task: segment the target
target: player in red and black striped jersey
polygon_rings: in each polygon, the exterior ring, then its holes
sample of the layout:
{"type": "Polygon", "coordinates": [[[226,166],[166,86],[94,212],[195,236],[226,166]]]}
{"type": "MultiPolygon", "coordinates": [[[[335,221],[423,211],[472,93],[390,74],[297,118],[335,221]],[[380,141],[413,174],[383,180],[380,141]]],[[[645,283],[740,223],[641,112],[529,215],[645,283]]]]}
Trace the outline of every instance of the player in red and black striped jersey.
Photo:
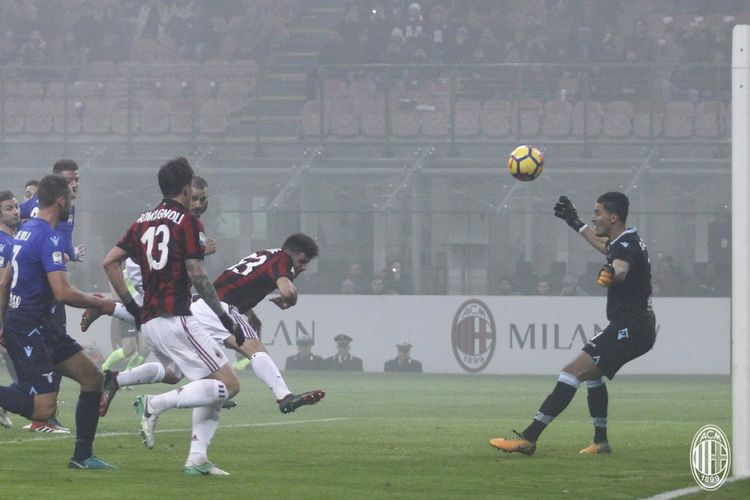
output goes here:
{"type": "MultiPolygon", "coordinates": [[[[308,235],[294,234],[286,239],[281,249],[264,250],[253,253],[222,273],[214,283],[223,308],[239,325],[245,338],[242,344],[224,328],[204,299],[196,300],[190,308],[194,317],[219,345],[223,345],[239,352],[246,358],[234,365],[237,369],[245,369],[249,364],[257,377],[271,389],[282,413],[291,413],[301,406],[315,404],[325,396],[324,390],[316,390],[295,395],[291,392],[278,368],[260,341],[260,322],[251,308],[276,288],[280,294],[269,299],[284,310],[297,302],[297,292],[292,281],[318,253],[318,247],[308,235]]],[[[131,385],[160,382],[175,382],[158,378],[157,374],[147,375],[151,362],[133,369],[116,373],[116,382],[109,384],[105,381],[105,393],[110,394],[101,414],[106,413],[106,408],[120,385],[131,385]]],[[[127,322],[135,321],[119,303],[115,310],[115,316],[127,322]]],[[[84,317],[95,318],[99,316],[85,314],[84,317]]],[[[84,330],[91,325],[88,321],[85,326],[84,330]]]]}
{"type": "Polygon", "coordinates": [[[202,225],[189,211],[192,194],[193,169],[184,157],[168,161],[159,171],[158,180],[164,199],[158,206],[140,216],[105,258],[104,268],[112,285],[141,328],[145,340],[160,362],[141,365],[132,371],[143,372],[143,377],[176,384],[183,376],[193,381],[177,390],[153,396],[139,396],[135,402],[145,446],[154,447],[154,430],[159,414],[171,408],[193,408],[193,429],[189,455],[183,471],[188,475],[227,475],[207,459],[207,449],[217,427],[222,403],[239,392],[239,382],[222,351],[218,348],[209,334],[190,312],[192,285],[225,329],[237,336],[236,342],[241,345],[245,340],[242,331],[223,308],[203,267],[202,225]],[[135,302],[124,280],[120,264],[130,256],[141,268],[144,292],[144,305],[142,310],[135,302]]]}

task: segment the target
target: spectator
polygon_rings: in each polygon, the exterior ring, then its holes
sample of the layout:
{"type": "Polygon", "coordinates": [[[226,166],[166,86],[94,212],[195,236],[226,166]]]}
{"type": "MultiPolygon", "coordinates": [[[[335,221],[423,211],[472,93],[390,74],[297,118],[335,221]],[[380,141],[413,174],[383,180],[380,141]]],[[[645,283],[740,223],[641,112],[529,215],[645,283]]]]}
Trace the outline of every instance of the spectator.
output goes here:
{"type": "Polygon", "coordinates": [[[324,360],[321,356],[316,355],[311,352],[311,348],[314,343],[311,337],[303,334],[297,338],[296,344],[298,351],[296,355],[289,356],[286,360],[285,370],[318,370],[322,369],[324,360]]]}
{"type": "Polygon", "coordinates": [[[672,297],[682,295],[683,277],[675,265],[674,260],[672,256],[667,255],[658,260],[658,264],[653,281],[659,284],[661,295],[672,297]]]}
{"type": "Polygon", "coordinates": [[[70,31],[76,37],[80,44],[90,51],[101,44],[104,38],[105,29],[102,19],[97,19],[97,11],[101,9],[95,9],[91,2],[85,2],[80,6],[81,16],[72,27],[70,31]]]}
{"type": "Polygon", "coordinates": [[[341,283],[340,288],[340,294],[345,295],[355,294],[355,286],[352,280],[348,278],[344,278],[341,283]]]}
{"type": "Polygon", "coordinates": [[[509,296],[512,295],[520,295],[514,289],[512,280],[508,276],[503,276],[498,280],[497,287],[497,295],[509,296]]]}
{"type": "Polygon", "coordinates": [[[407,41],[414,39],[420,39],[425,35],[424,20],[419,3],[413,2],[408,6],[407,17],[405,23],[403,32],[407,41]]]}
{"type": "Polygon", "coordinates": [[[583,296],[587,294],[582,290],[578,284],[578,280],[576,276],[570,275],[565,275],[562,280],[562,286],[560,290],[558,295],[563,296],[583,296]]]}
{"type": "Polygon", "coordinates": [[[386,293],[384,276],[380,275],[375,275],[370,283],[370,287],[369,294],[372,295],[383,295],[386,293]]]}
{"type": "Polygon", "coordinates": [[[366,292],[368,287],[368,283],[363,273],[362,268],[360,264],[355,262],[350,264],[344,279],[348,279],[352,282],[354,289],[354,293],[360,294],[366,292]]]}
{"type": "Polygon", "coordinates": [[[339,371],[363,371],[363,363],[361,358],[351,355],[350,350],[350,345],[353,339],[349,336],[345,334],[339,334],[334,337],[334,340],[337,344],[337,354],[325,359],[324,364],[325,369],[339,371]]]}
{"type": "Polygon", "coordinates": [[[535,295],[542,296],[547,296],[551,295],[551,287],[549,279],[545,277],[538,278],[537,284],[535,288],[535,295]]]}
{"type": "Polygon", "coordinates": [[[392,293],[402,295],[413,294],[413,288],[410,277],[403,272],[402,264],[398,261],[393,261],[389,267],[386,275],[385,286],[388,293],[392,293]]]}
{"type": "Polygon", "coordinates": [[[60,53],[56,55],[55,59],[56,63],[71,66],[81,66],[86,64],[88,51],[79,41],[74,31],[69,31],[64,35],[62,45],[60,48],[60,53]]]}
{"type": "Polygon", "coordinates": [[[412,358],[410,354],[412,344],[405,340],[404,340],[396,344],[397,351],[397,355],[396,357],[385,362],[384,367],[384,372],[403,372],[422,373],[422,363],[412,358]]]}
{"type": "Polygon", "coordinates": [[[219,41],[218,34],[209,16],[205,14],[201,3],[197,3],[193,9],[192,13],[185,23],[184,38],[182,42],[178,47],[178,51],[187,59],[203,62],[211,58],[217,53],[219,46],[219,41]]]}
{"type": "Polygon", "coordinates": [[[709,262],[713,264],[713,270],[717,277],[727,281],[731,280],[731,212],[728,206],[725,205],[720,207],[716,211],[716,219],[708,224],[708,256],[709,262]]]}
{"type": "Polygon", "coordinates": [[[388,44],[391,31],[391,27],[386,16],[386,8],[382,2],[376,2],[373,7],[368,17],[367,26],[367,35],[374,53],[373,55],[377,55],[377,60],[381,60],[388,44]]]}
{"type": "Polygon", "coordinates": [[[469,29],[465,26],[461,26],[456,29],[454,38],[451,41],[446,47],[445,54],[445,63],[455,64],[464,63],[472,60],[474,48],[469,38],[469,29]]]}

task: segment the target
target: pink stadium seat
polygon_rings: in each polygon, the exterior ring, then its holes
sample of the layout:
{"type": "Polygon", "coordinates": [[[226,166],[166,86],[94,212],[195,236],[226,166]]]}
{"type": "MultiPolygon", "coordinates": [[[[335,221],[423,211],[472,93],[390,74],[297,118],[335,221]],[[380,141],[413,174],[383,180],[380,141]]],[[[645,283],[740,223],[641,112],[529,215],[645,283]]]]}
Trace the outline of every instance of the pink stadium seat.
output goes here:
{"type": "Polygon", "coordinates": [[[614,101],[604,104],[604,113],[602,127],[603,134],[609,137],[617,138],[626,137],[631,134],[633,126],[634,109],[632,104],[627,101],[614,101]]]}
{"type": "MultiPolygon", "coordinates": [[[[320,124],[320,110],[321,106],[319,100],[316,99],[305,102],[302,113],[302,134],[306,137],[317,137],[321,135],[320,124]]],[[[324,112],[323,133],[326,136],[330,130],[330,114],[328,110],[330,101],[326,101],[324,112]]]]}
{"type": "Polygon", "coordinates": [[[672,101],[667,104],[664,117],[664,136],[670,138],[686,138],[692,136],[694,131],[694,116],[695,108],[693,103],[689,101],[672,101]]]}
{"type": "Polygon", "coordinates": [[[4,116],[3,116],[5,132],[11,134],[23,132],[27,110],[26,101],[16,100],[10,100],[5,103],[4,116]]]}
{"type": "Polygon", "coordinates": [[[570,103],[566,101],[557,99],[545,102],[543,109],[542,126],[542,132],[545,136],[552,137],[563,137],[569,135],[571,128],[571,123],[572,107],[570,103]]]}
{"type": "Polygon", "coordinates": [[[324,87],[325,99],[334,99],[338,97],[345,97],[348,93],[348,88],[346,82],[342,80],[338,79],[333,79],[329,80],[324,80],[324,87]]]}
{"type": "Polygon", "coordinates": [[[65,100],[55,100],[54,132],[58,133],[62,133],[67,129],[68,134],[78,134],[81,130],[82,103],[79,100],[69,99],[67,106],[67,119],[65,112],[65,100]]]}
{"type": "Polygon", "coordinates": [[[110,132],[111,122],[111,117],[113,106],[113,102],[106,99],[89,100],[84,103],[83,126],[82,132],[92,134],[104,134],[110,132]]]}
{"type": "Polygon", "coordinates": [[[490,137],[503,137],[510,134],[512,117],[511,104],[507,101],[492,99],[483,104],[481,114],[481,126],[483,135],[490,137]]]}
{"type": "Polygon", "coordinates": [[[53,129],[54,111],[54,103],[48,100],[41,100],[37,99],[29,102],[26,111],[26,132],[33,134],[46,134],[51,133],[53,129]]]}
{"type": "Polygon", "coordinates": [[[695,133],[698,137],[707,138],[716,138],[722,135],[724,131],[723,125],[725,120],[726,109],[723,103],[715,101],[706,101],[698,103],[695,113],[695,133]]]}
{"type": "Polygon", "coordinates": [[[413,107],[404,108],[396,104],[391,104],[390,110],[391,130],[394,135],[402,137],[411,137],[415,136],[419,133],[420,125],[420,118],[417,111],[413,107]]]}
{"type": "Polygon", "coordinates": [[[579,136],[584,136],[584,132],[587,137],[595,137],[601,134],[603,110],[601,103],[594,101],[588,101],[584,105],[584,101],[580,101],[573,107],[572,122],[574,135],[579,136]]]}
{"type": "Polygon", "coordinates": [[[657,103],[644,101],[636,103],[634,107],[633,126],[633,130],[636,137],[643,138],[650,138],[652,134],[656,137],[660,136],[663,128],[664,106],[657,103]]]}
{"type": "MultiPolygon", "coordinates": [[[[111,123],[113,133],[125,135],[129,132],[128,115],[128,101],[120,99],[115,101],[112,112],[111,123]]],[[[131,119],[130,130],[134,133],[138,130],[139,124],[139,107],[136,103],[131,112],[130,121],[131,119]]]]}
{"type": "Polygon", "coordinates": [[[43,93],[41,82],[23,81],[7,81],[5,84],[5,95],[10,98],[27,99],[36,99],[41,97],[43,93]]]}
{"type": "Polygon", "coordinates": [[[334,100],[332,107],[331,128],[331,134],[341,137],[349,137],[357,135],[360,129],[360,124],[355,102],[351,99],[347,97],[341,97],[334,100]]]}
{"type": "Polygon", "coordinates": [[[467,137],[479,135],[481,128],[481,115],[482,109],[480,104],[477,100],[463,99],[458,99],[455,104],[454,113],[455,111],[455,134],[460,137],[467,137]]]}
{"type": "Polygon", "coordinates": [[[193,131],[193,119],[194,121],[193,110],[195,105],[195,101],[191,99],[178,99],[169,101],[170,132],[177,134],[191,134],[193,131]]]}
{"type": "Polygon", "coordinates": [[[163,99],[152,99],[144,102],[140,113],[140,120],[139,128],[141,133],[151,134],[166,133],[169,128],[169,115],[170,109],[168,101],[163,99]]]}
{"type": "MultiPolygon", "coordinates": [[[[417,111],[420,121],[420,130],[422,134],[427,137],[445,137],[449,135],[450,131],[450,110],[448,106],[443,104],[424,104],[422,108],[417,111]]],[[[421,99],[426,99],[426,96],[421,99]]]]}
{"type": "Polygon", "coordinates": [[[204,102],[200,109],[199,118],[199,123],[200,131],[205,134],[224,134],[228,128],[231,114],[231,110],[229,102],[221,98],[217,99],[212,98],[204,102]]]}
{"type": "Polygon", "coordinates": [[[379,138],[384,137],[385,133],[385,100],[383,95],[372,95],[363,102],[360,112],[361,120],[361,131],[364,136],[368,137],[379,138]]]}
{"type": "Polygon", "coordinates": [[[541,121],[542,105],[541,101],[535,100],[522,100],[517,103],[517,117],[519,130],[518,131],[519,135],[523,137],[531,137],[539,135],[541,128],[541,121]]]}

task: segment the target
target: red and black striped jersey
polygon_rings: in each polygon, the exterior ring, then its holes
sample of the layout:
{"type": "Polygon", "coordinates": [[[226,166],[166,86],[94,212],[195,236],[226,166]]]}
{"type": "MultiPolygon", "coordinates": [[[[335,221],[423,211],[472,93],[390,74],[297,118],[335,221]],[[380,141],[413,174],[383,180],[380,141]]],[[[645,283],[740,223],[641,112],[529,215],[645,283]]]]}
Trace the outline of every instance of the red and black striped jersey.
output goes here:
{"type": "Polygon", "coordinates": [[[218,297],[222,301],[235,306],[243,313],[256,305],[267,295],[277,288],[276,281],[283,276],[293,280],[296,276],[292,259],[287,252],[281,249],[260,250],[244,258],[235,265],[226,269],[214,282],[218,297]]]}
{"type": "Polygon", "coordinates": [[[139,265],[142,275],[144,298],[141,321],[144,322],[160,316],[169,316],[190,315],[191,293],[191,284],[185,262],[190,259],[204,259],[204,235],[202,223],[177,201],[165,198],[159,205],[150,211],[142,213],[116,245],[122,249],[139,265]]]}

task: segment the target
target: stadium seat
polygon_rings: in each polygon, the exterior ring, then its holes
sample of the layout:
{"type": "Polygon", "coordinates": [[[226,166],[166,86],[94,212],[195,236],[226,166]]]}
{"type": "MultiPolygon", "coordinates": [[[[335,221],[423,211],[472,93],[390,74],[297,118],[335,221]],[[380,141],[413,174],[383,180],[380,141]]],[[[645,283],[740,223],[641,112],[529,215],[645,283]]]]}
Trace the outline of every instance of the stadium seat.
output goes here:
{"type": "Polygon", "coordinates": [[[152,99],[144,102],[140,114],[140,118],[139,129],[141,133],[152,134],[166,133],[169,128],[170,110],[168,101],[164,99],[152,99]]]}
{"type": "MultiPolygon", "coordinates": [[[[444,103],[438,104],[428,104],[425,102],[417,112],[420,122],[420,126],[421,134],[427,137],[445,137],[449,135],[450,131],[450,107],[444,103]]],[[[425,98],[423,97],[423,103],[425,98]]]]}
{"type": "Polygon", "coordinates": [[[368,79],[359,79],[351,82],[349,86],[349,91],[348,95],[354,102],[357,108],[357,112],[361,115],[362,108],[366,99],[376,94],[377,92],[374,82],[368,79]]]}
{"type": "MultiPolygon", "coordinates": [[[[118,134],[126,135],[129,131],[128,116],[128,104],[127,100],[120,99],[114,101],[112,112],[111,121],[112,132],[118,134]]],[[[141,108],[137,104],[131,109],[130,118],[130,131],[134,133],[138,130],[139,124],[139,113],[138,108],[141,108]]]]}
{"type": "Polygon", "coordinates": [[[150,62],[155,60],[158,53],[158,44],[156,40],[148,39],[134,39],[130,48],[130,62],[139,63],[150,62]]]}
{"type": "Polygon", "coordinates": [[[92,99],[100,97],[104,91],[104,83],[100,81],[85,80],[83,81],[76,81],[70,86],[68,91],[70,96],[81,99],[92,99]]]}
{"type": "Polygon", "coordinates": [[[613,101],[605,104],[602,126],[602,131],[604,135],[614,138],[620,138],[629,136],[632,132],[634,109],[632,104],[627,101],[613,101]]]}
{"type": "Polygon", "coordinates": [[[250,99],[251,86],[244,79],[232,78],[223,82],[219,88],[218,96],[241,107],[247,105],[250,99]]]}
{"type": "Polygon", "coordinates": [[[555,99],[544,103],[542,119],[542,134],[549,137],[563,137],[569,135],[571,128],[571,121],[572,107],[570,103],[566,101],[555,99]]]}
{"type": "Polygon", "coordinates": [[[25,101],[13,99],[15,100],[10,100],[5,103],[4,116],[3,115],[5,133],[13,134],[23,132],[25,123],[27,105],[25,101]]]}
{"type": "Polygon", "coordinates": [[[418,135],[420,127],[420,118],[415,108],[411,107],[405,108],[396,103],[391,103],[390,108],[391,130],[394,136],[405,137],[413,137],[418,135]]]}
{"type": "Polygon", "coordinates": [[[58,81],[53,81],[48,84],[46,93],[45,94],[47,98],[63,98],[65,91],[65,83],[58,81]]]}
{"type": "Polygon", "coordinates": [[[83,126],[82,129],[84,133],[95,134],[104,134],[110,132],[111,122],[111,117],[113,106],[113,102],[107,99],[93,99],[84,102],[83,126]]]}
{"type": "Polygon", "coordinates": [[[483,104],[481,114],[481,127],[483,135],[489,137],[503,137],[510,134],[512,117],[511,104],[507,101],[492,99],[483,104]]]}
{"type": "Polygon", "coordinates": [[[695,107],[693,103],[689,101],[672,101],[667,103],[664,118],[663,135],[668,138],[682,139],[692,136],[694,131],[694,119],[695,107]]]}
{"type": "Polygon", "coordinates": [[[338,97],[344,97],[348,95],[348,88],[346,83],[344,80],[336,79],[324,80],[324,91],[325,99],[334,99],[338,97]]]}
{"type": "Polygon", "coordinates": [[[374,95],[364,100],[360,112],[361,132],[365,137],[382,138],[385,134],[385,100],[383,94],[379,95],[374,95]]]}
{"type": "Polygon", "coordinates": [[[66,129],[68,134],[78,134],[81,130],[82,105],[81,101],[74,99],[68,99],[67,108],[67,116],[65,111],[66,107],[65,99],[55,100],[54,132],[63,134],[66,129]]]}
{"type": "Polygon", "coordinates": [[[118,76],[118,69],[112,61],[94,61],[83,67],[81,75],[83,79],[94,80],[107,81],[118,76]]]}
{"type": "Polygon", "coordinates": [[[539,135],[541,128],[541,120],[542,104],[540,100],[521,100],[517,103],[516,108],[518,128],[517,133],[522,137],[533,137],[539,135]]]}
{"type": "Polygon", "coordinates": [[[704,138],[716,138],[720,136],[724,133],[724,126],[726,109],[723,103],[715,101],[705,101],[699,103],[696,108],[695,115],[695,132],[696,136],[704,138]]]}
{"type": "Polygon", "coordinates": [[[655,102],[644,101],[636,103],[634,107],[633,126],[633,130],[636,137],[643,138],[657,137],[661,135],[663,126],[663,118],[664,106],[655,102]]]}
{"type": "Polygon", "coordinates": [[[481,128],[481,115],[482,109],[481,105],[478,101],[469,99],[458,99],[455,104],[454,111],[455,115],[455,135],[461,137],[470,137],[479,135],[481,128]]]}
{"type": "Polygon", "coordinates": [[[45,99],[42,100],[36,99],[29,102],[26,109],[26,132],[33,134],[46,134],[51,133],[53,129],[54,111],[54,103],[45,99]]]}
{"type": "MultiPolygon", "coordinates": [[[[319,100],[316,99],[305,102],[302,113],[302,134],[306,137],[317,137],[321,135],[320,124],[320,110],[321,106],[319,100]]],[[[327,135],[330,129],[330,104],[329,106],[330,101],[326,101],[324,108],[323,127],[323,134],[327,135]]]]}
{"type": "Polygon", "coordinates": [[[334,100],[332,105],[331,128],[331,133],[336,136],[343,137],[349,137],[357,135],[360,129],[360,124],[355,102],[351,99],[347,97],[341,97],[334,100]]]}
{"type": "Polygon", "coordinates": [[[193,112],[195,104],[195,101],[191,99],[177,99],[169,101],[170,132],[177,134],[191,134],[193,131],[193,123],[194,119],[193,112]]]}
{"type": "Polygon", "coordinates": [[[201,133],[208,134],[221,134],[225,133],[229,126],[229,121],[231,114],[231,110],[229,102],[224,99],[218,98],[211,98],[204,102],[200,108],[199,117],[199,128],[201,133]]]}
{"type": "Polygon", "coordinates": [[[595,137],[601,134],[603,109],[601,103],[594,101],[579,101],[573,108],[572,122],[574,135],[578,136],[595,137]]]}
{"type": "Polygon", "coordinates": [[[39,99],[43,94],[41,82],[27,81],[5,81],[4,90],[6,97],[28,100],[29,99],[39,99]]]}

